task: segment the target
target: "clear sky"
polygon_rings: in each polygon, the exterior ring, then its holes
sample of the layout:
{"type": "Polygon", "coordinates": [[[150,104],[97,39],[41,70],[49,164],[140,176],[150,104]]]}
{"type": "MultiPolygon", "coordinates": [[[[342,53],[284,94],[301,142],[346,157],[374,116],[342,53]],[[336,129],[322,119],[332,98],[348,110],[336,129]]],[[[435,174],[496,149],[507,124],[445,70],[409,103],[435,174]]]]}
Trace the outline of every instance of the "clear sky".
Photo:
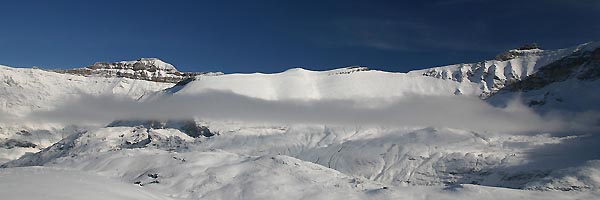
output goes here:
{"type": "Polygon", "coordinates": [[[543,48],[548,49],[567,47],[593,40],[600,40],[600,0],[451,0],[413,1],[307,0],[301,1],[287,0],[191,1],[177,0],[167,1],[85,0],[69,1],[65,0],[47,1],[12,0],[0,2],[0,64],[18,67],[66,68],[83,67],[98,61],[134,60],[140,57],[156,57],[173,64],[181,71],[266,72],[278,72],[295,66],[316,70],[328,69],[352,65],[365,65],[375,69],[404,72],[409,70],[492,58],[498,53],[525,43],[536,42],[543,48]]]}

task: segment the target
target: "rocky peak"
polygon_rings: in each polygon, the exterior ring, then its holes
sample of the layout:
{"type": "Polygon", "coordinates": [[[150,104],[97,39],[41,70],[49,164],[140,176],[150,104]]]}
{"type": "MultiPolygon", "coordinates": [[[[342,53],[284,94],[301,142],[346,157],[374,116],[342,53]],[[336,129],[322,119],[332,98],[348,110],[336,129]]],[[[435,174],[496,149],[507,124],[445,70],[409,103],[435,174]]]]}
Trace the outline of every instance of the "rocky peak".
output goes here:
{"type": "Polygon", "coordinates": [[[134,61],[104,62],[97,62],[92,65],[83,68],[79,68],[64,70],[52,70],[56,72],[88,76],[115,77],[120,77],[152,81],[176,83],[195,76],[198,75],[218,75],[223,73],[199,72],[179,72],[173,65],[156,58],[141,58],[134,61]]]}
{"type": "Polygon", "coordinates": [[[347,66],[343,68],[332,70],[330,71],[329,75],[349,74],[351,74],[357,72],[367,71],[371,70],[366,66],[352,65],[354,66],[347,66]]]}
{"type": "Polygon", "coordinates": [[[179,72],[174,66],[159,59],[155,58],[141,58],[134,61],[124,61],[108,63],[109,62],[98,62],[92,65],[85,67],[93,70],[106,69],[129,69],[135,71],[145,70],[150,72],[163,71],[171,73],[179,72]]]}
{"type": "Polygon", "coordinates": [[[525,44],[515,49],[512,49],[497,55],[495,59],[499,61],[505,61],[513,59],[519,56],[521,56],[533,54],[538,53],[544,51],[539,48],[539,47],[536,43],[533,43],[529,44],[525,44]]]}
{"type": "Polygon", "coordinates": [[[536,44],[538,43],[533,43],[529,44],[525,44],[518,48],[516,49],[519,50],[525,50],[540,49],[538,45],[536,44]]]}

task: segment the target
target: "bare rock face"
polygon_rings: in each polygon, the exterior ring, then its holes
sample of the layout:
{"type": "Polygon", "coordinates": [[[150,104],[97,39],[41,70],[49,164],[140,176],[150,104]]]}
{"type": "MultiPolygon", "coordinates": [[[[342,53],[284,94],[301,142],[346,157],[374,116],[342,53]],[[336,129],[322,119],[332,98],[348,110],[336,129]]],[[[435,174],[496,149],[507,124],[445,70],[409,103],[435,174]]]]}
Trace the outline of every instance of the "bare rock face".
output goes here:
{"type": "Polygon", "coordinates": [[[220,133],[216,132],[211,132],[207,126],[202,125],[194,120],[190,119],[188,120],[127,120],[118,120],[114,121],[106,127],[117,127],[121,126],[130,127],[136,126],[143,127],[149,129],[161,129],[170,128],[179,130],[184,133],[193,138],[204,137],[211,137],[220,133]]]}
{"type": "Polygon", "coordinates": [[[596,80],[600,79],[600,48],[596,48],[592,53],[589,60],[586,65],[582,67],[582,71],[578,74],[577,78],[580,80],[596,80]]]}
{"type": "Polygon", "coordinates": [[[513,59],[519,56],[522,56],[527,54],[531,52],[530,51],[540,50],[539,46],[535,43],[531,43],[533,44],[526,44],[518,48],[507,51],[497,55],[495,59],[498,61],[505,61],[513,59]]]}
{"type": "Polygon", "coordinates": [[[351,74],[357,72],[367,71],[371,70],[367,67],[365,66],[348,66],[337,70],[333,70],[329,75],[336,75],[347,74],[351,74]]]}
{"type": "Polygon", "coordinates": [[[223,73],[192,72],[180,72],[172,65],[156,58],[141,58],[135,61],[124,61],[108,63],[109,62],[98,62],[92,65],[83,68],[79,68],[64,70],[52,70],[56,72],[88,76],[113,77],[119,77],[160,82],[176,83],[189,78],[199,75],[204,75],[208,74],[215,75],[219,75],[223,73]]]}
{"type": "Polygon", "coordinates": [[[536,43],[532,43],[530,44],[525,44],[518,48],[516,49],[519,50],[525,50],[540,49],[538,45],[536,43]]]}

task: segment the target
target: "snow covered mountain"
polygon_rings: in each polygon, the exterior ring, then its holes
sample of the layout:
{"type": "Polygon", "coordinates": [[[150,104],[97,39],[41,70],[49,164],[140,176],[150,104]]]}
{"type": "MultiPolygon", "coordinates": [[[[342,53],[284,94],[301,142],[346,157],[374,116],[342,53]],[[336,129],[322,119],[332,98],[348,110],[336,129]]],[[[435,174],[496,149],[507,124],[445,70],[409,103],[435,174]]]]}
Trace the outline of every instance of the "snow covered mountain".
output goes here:
{"type": "Polygon", "coordinates": [[[531,75],[500,90],[497,95],[492,96],[488,101],[495,104],[502,105],[517,94],[528,105],[539,111],[546,112],[553,110],[558,110],[570,112],[583,111],[592,112],[596,112],[600,111],[600,94],[594,91],[599,91],[600,87],[600,45],[594,49],[592,48],[585,50],[583,49],[540,68],[537,73],[531,75]]]}
{"type": "Polygon", "coordinates": [[[300,99],[308,100],[370,98],[394,98],[409,95],[452,95],[456,94],[488,97],[511,83],[518,82],[535,73],[542,67],[566,57],[583,52],[591,52],[600,46],[600,42],[591,42],[570,48],[555,50],[526,49],[522,48],[508,51],[512,55],[501,60],[493,60],[476,63],[452,65],[413,71],[406,73],[393,73],[373,70],[363,67],[351,67],[319,72],[297,68],[274,74],[243,74],[199,73],[180,72],[172,65],[155,58],[144,58],[134,61],[125,61],[110,63],[97,63],[88,67],[69,70],[52,70],[66,74],[62,75],[37,69],[20,69],[0,66],[4,97],[0,99],[0,111],[18,113],[40,109],[50,109],[56,100],[67,98],[78,93],[101,95],[109,94],[126,95],[132,98],[137,98],[169,88],[169,93],[191,94],[209,90],[229,91],[246,96],[269,100],[300,99]],[[170,87],[179,82],[178,86],[170,87]]]}
{"type": "MultiPolygon", "coordinates": [[[[534,45],[503,52],[496,60],[439,67],[402,73],[392,73],[360,67],[349,67],[326,71],[313,71],[297,68],[274,74],[182,74],[171,65],[155,59],[96,64],[85,68],[61,71],[0,67],[0,135],[0,165],[0,194],[18,197],[24,195],[15,189],[24,184],[17,174],[39,174],[27,176],[44,188],[66,189],[47,184],[43,177],[60,177],[69,185],[77,185],[76,175],[92,186],[117,181],[122,187],[112,189],[123,199],[133,198],[130,193],[153,199],[263,199],[276,196],[287,199],[450,199],[457,198],[596,199],[600,194],[600,152],[596,147],[600,142],[598,120],[600,96],[594,92],[600,87],[600,43],[596,42],[558,50],[540,50],[534,45]],[[109,124],[86,126],[64,122],[26,121],[47,111],[79,109],[77,99],[88,101],[96,99],[129,103],[113,105],[142,105],[133,109],[160,111],[138,113],[150,116],[157,113],[195,111],[200,114],[192,118],[162,119],[116,119],[109,124]],[[315,120],[292,121],[262,120],[287,117],[283,115],[296,115],[315,120]],[[564,112],[577,123],[545,113],[564,112]],[[209,115],[244,115],[244,117],[221,120],[209,115]],[[269,109],[285,110],[284,106],[297,108],[281,113],[270,113],[269,109]],[[346,123],[326,119],[316,115],[336,116],[346,123]],[[347,115],[363,115],[380,121],[366,124],[364,117],[347,115]],[[513,102],[518,95],[525,105],[513,102]],[[264,107],[252,110],[246,106],[264,107]],[[238,105],[239,101],[254,103],[238,105]],[[432,122],[411,124],[416,121],[432,122]]],[[[116,113],[109,108],[98,108],[98,114],[116,113]]],[[[122,107],[119,112],[133,112],[132,108],[122,107]]]]}
{"type": "Polygon", "coordinates": [[[117,96],[130,99],[138,99],[145,95],[168,88],[175,84],[169,83],[148,81],[125,78],[87,77],[76,75],[55,73],[39,69],[28,69],[0,66],[0,162],[15,159],[27,152],[36,152],[58,141],[63,137],[72,133],[76,128],[69,128],[67,124],[45,123],[35,122],[22,118],[36,111],[50,110],[70,99],[75,99],[85,96],[117,96]]]}
{"type": "Polygon", "coordinates": [[[171,89],[171,94],[175,91],[181,94],[190,94],[212,90],[230,91],[242,95],[257,98],[271,100],[299,99],[306,100],[341,99],[372,98],[396,98],[408,95],[454,95],[479,96],[483,98],[487,98],[509,85],[524,79],[534,74],[541,68],[564,58],[585,52],[591,52],[600,46],[600,42],[591,42],[569,48],[556,50],[542,50],[534,47],[513,49],[499,55],[497,59],[467,64],[459,64],[412,71],[405,73],[394,73],[372,70],[365,67],[349,67],[326,71],[312,71],[299,68],[290,69],[284,72],[272,74],[227,74],[219,76],[205,76],[195,77],[193,82],[186,81],[171,89]],[[433,80],[428,77],[436,78],[442,80],[433,80]]]}
{"type": "Polygon", "coordinates": [[[482,91],[481,97],[486,98],[492,95],[508,85],[523,79],[537,72],[542,67],[561,59],[574,53],[581,52],[592,51],[600,46],[600,42],[590,42],[569,48],[554,50],[542,50],[535,46],[526,46],[510,50],[497,56],[496,60],[489,60],[475,63],[459,64],[437,67],[409,72],[442,79],[477,84],[482,91]]]}
{"type": "Polygon", "coordinates": [[[16,115],[23,115],[34,110],[46,110],[51,108],[62,101],[82,95],[116,95],[125,96],[129,98],[137,99],[146,94],[162,90],[172,86],[175,84],[124,78],[100,77],[89,77],[67,74],[61,74],[38,69],[13,68],[5,66],[0,66],[0,82],[2,86],[0,90],[3,95],[0,99],[0,112],[16,115]]]}

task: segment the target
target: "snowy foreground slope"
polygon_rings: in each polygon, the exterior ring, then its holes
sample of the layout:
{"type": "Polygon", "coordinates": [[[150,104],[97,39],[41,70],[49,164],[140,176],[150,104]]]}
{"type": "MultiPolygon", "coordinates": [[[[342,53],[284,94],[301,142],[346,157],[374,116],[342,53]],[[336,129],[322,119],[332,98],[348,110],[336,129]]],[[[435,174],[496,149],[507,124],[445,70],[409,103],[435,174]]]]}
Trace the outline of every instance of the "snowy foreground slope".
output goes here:
{"type": "Polygon", "coordinates": [[[600,98],[594,91],[600,87],[600,52],[598,43],[587,43],[571,48],[558,50],[516,49],[500,55],[497,60],[471,64],[453,65],[403,73],[394,73],[351,67],[327,71],[311,71],[298,68],[275,74],[202,74],[176,84],[150,81],[162,77],[161,71],[177,71],[173,68],[159,68],[141,81],[132,75],[153,71],[151,65],[134,67],[136,61],[102,64],[101,71],[82,74],[58,73],[35,69],[0,68],[1,92],[0,131],[3,135],[0,145],[0,195],[18,199],[78,199],[82,194],[113,199],[519,199],[598,199],[600,195],[599,106],[600,98]],[[134,70],[129,76],[114,71],[134,70]],[[113,191],[102,197],[104,191],[113,191]]]}
{"type": "Polygon", "coordinates": [[[68,200],[83,199],[98,200],[113,199],[132,200],[141,199],[156,200],[169,199],[162,194],[142,189],[133,185],[110,179],[92,173],[88,173],[79,171],[40,167],[32,167],[30,168],[19,168],[5,169],[0,171],[0,193],[3,199],[37,200],[38,199],[61,199],[68,200]]]}
{"type": "MultiPolygon", "coordinates": [[[[462,185],[454,187],[424,187],[420,186],[408,187],[365,189],[361,186],[331,178],[330,174],[317,172],[313,169],[304,169],[295,165],[296,170],[271,172],[263,170],[257,175],[255,170],[243,171],[247,176],[244,181],[234,181],[230,184],[226,185],[213,179],[222,178],[216,175],[198,181],[206,184],[198,188],[217,188],[205,192],[205,195],[195,199],[416,199],[531,199],[595,199],[594,194],[551,192],[527,191],[471,185],[462,185]],[[303,173],[307,176],[313,176],[325,181],[329,180],[328,184],[338,184],[333,186],[319,187],[320,182],[310,178],[295,177],[297,172],[303,173]],[[280,179],[284,177],[289,179],[280,179]]],[[[26,200],[49,199],[74,200],[81,199],[111,199],[118,200],[141,199],[161,200],[184,199],[178,195],[156,192],[156,188],[138,186],[107,178],[101,175],[69,169],[61,169],[42,167],[28,167],[24,168],[13,168],[0,170],[0,193],[4,199],[15,199],[26,200]]],[[[212,171],[224,172],[223,176],[230,176],[236,174],[236,167],[260,166],[260,160],[254,163],[229,165],[220,170],[214,167],[212,171]]],[[[181,184],[168,192],[183,191],[186,185],[181,184]]],[[[195,169],[191,172],[201,173],[203,169],[195,169]]],[[[183,183],[189,183],[189,177],[185,177],[183,183]]],[[[276,160],[266,162],[278,162],[276,160]]]]}
{"type": "MultiPolygon", "coordinates": [[[[112,181],[99,182],[95,179],[77,175],[83,173],[79,171],[93,172],[101,176],[117,179],[125,183],[142,188],[148,191],[159,191],[169,197],[176,199],[263,199],[267,198],[284,199],[450,199],[458,198],[489,199],[523,198],[530,199],[572,199],[594,199],[598,195],[596,191],[588,192],[555,192],[526,191],[510,189],[502,189],[472,185],[437,186],[433,187],[413,186],[408,187],[382,183],[358,176],[350,176],[327,167],[287,156],[267,153],[263,155],[251,155],[228,152],[235,149],[220,150],[204,147],[203,143],[210,143],[212,139],[195,140],[174,129],[153,130],[128,127],[111,127],[97,130],[69,138],[35,156],[24,158],[21,164],[43,165],[49,168],[36,169],[43,175],[32,176],[43,180],[34,184],[44,184],[45,176],[52,176],[57,168],[72,170],[74,175],[61,176],[58,180],[66,179],[67,183],[74,182],[70,178],[75,175],[89,184],[110,184],[112,181]],[[148,133],[152,138],[145,148],[137,148],[129,146],[141,133],[148,133]]],[[[19,185],[18,181],[7,180],[23,180],[13,173],[26,173],[31,168],[9,168],[0,170],[0,174],[8,174],[6,185],[19,185]]],[[[237,146],[247,151],[258,146],[245,143],[237,146]]],[[[28,194],[17,194],[13,191],[4,191],[0,190],[0,194],[11,194],[27,198],[28,194]]],[[[115,191],[119,192],[129,187],[125,187],[115,191]]],[[[57,186],[45,186],[49,189],[57,186]]]]}

